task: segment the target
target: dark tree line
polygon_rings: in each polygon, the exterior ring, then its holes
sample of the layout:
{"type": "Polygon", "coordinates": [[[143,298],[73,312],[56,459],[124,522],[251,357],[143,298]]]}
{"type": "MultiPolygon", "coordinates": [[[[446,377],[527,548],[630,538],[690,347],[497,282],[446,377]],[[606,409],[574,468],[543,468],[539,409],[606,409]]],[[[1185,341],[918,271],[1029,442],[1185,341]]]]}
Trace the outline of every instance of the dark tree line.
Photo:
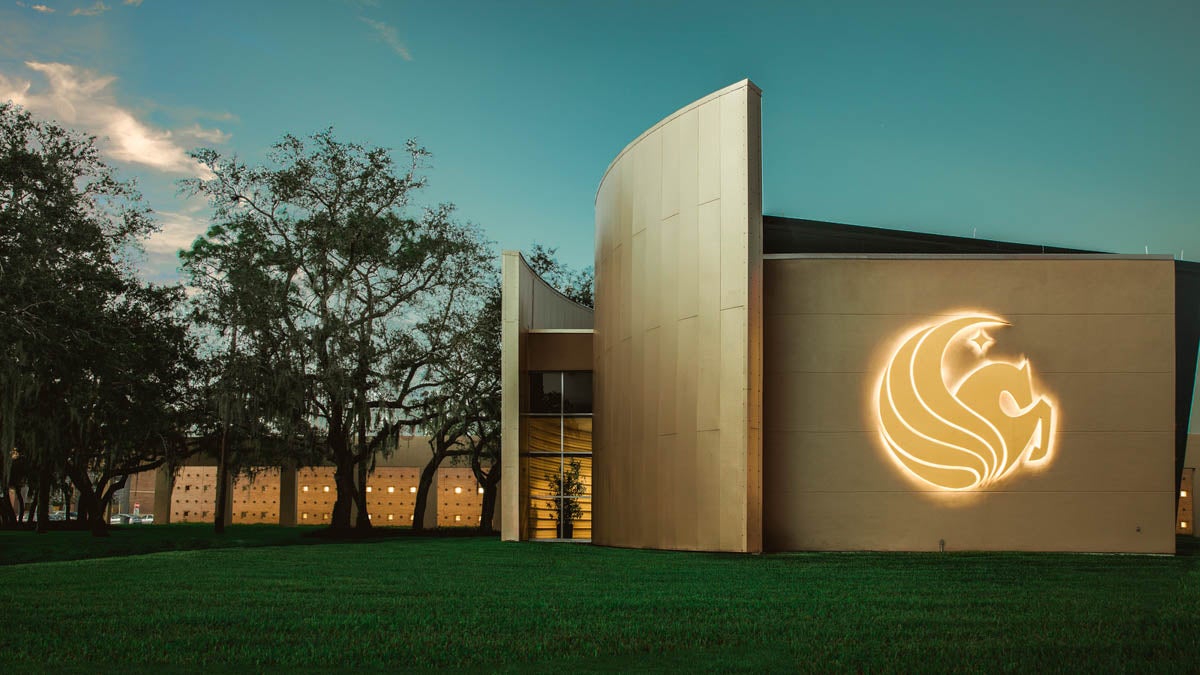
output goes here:
{"type": "Polygon", "coordinates": [[[67,494],[77,493],[79,519],[97,531],[104,531],[104,510],[127,475],[157,467],[188,451],[185,433],[195,346],[179,308],[184,294],[179,286],[161,286],[140,282],[131,265],[139,243],[154,227],[133,184],[120,181],[101,159],[92,139],[36,119],[10,103],[0,104],[0,448],[4,459],[0,468],[0,524],[13,527],[21,516],[7,497],[10,489],[28,489],[39,529],[46,528],[52,489],[70,484],[67,494]]]}
{"type": "MultiPolygon", "coordinates": [[[[456,221],[451,204],[420,207],[413,200],[424,184],[429,153],[410,140],[399,163],[389,150],[338,140],[329,129],[304,139],[285,135],[259,167],[205,149],[193,154],[212,176],[182,182],[183,191],[208,198],[214,218],[209,230],[180,255],[188,287],[144,284],[132,268],[142,240],[155,229],[148,210],[131,183],[120,181],[100,158],[92,139],[35,119],[11,103],[0,107],[0,446],[4,451],[0,490],[18,500],[0,499],[0,525],[16,526],[31,495],[39,528],[46,528],[52,491],[75,496],[80,518],[99,533],[106,527],[104,512],[127,475],[160,467],[177,468],[191,453],[208,452],[219,460],[214,523],[222,529],[231,478],[256,466],[332,464],[337,490],[332,529],[370,528],[367,480],[377,455],[391,453],[402,430],[430,436],[430,456],[421,473],[414,526],[420,528],[431,480],[445,460],[467,463],[484,489],[482,528],[490,531],[500,477],[500,292],[494,257],[478,227],[456,221]]],[[[591,271],[576,272],[554,260],[555,250],[537,246],[529,256],[536,269],[571,298],[591,305],[591,271]]]]}

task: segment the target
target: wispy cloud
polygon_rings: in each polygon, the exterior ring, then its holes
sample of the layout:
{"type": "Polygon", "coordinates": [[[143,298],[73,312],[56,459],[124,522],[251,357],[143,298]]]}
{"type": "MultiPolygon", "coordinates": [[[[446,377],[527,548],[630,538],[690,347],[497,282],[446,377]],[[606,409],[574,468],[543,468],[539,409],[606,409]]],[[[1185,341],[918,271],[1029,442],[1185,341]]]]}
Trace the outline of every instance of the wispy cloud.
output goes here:
{"type": "Polygon", "coordinates": [[[156,211],[161,229],[150,236],[144,243],[144,247],[148,254],[168,255],[173,257],[179,250],[190,248],[195,239],[206,231],[208,224],[208,219],[186,213],[166,211],[156,211]]]}
{"type": "Polygon", "coordinates": [[[44,13],[53,13],[57,11],[53,8],[43,4],[36,4],[29,7],[37,12],[44,13]]]}
{"type": "Polygon", "coordinates": [[[101,0],[97,0],[94,4],[87,7],[76,8],[71,13],[72,16],[94,16],[99,15],[112,9],[101,0]]]}
{"type": "Polygon", "coordinates": [[[137,6],[141,6],[144,0],[124,0],[123,4],[126,5],[137,6]]]}
{"type": "Polygon", "coordinates": [[[358,17],[365,23],[373,29],[379,39],[380,39],[397,54],[406,61],[411,61],[412,57],[407,48],[399,38],[396,28],[388,24],[365,17],[358,17]]]}
{"type": "MultiPolygon", "coordinates": [[[[41,116],[51,118],[69,127],[78,128],[103,138],[101,147],[112,159],[146,166],[162,172],[210,178],[211,171],[191,159],[171,131],[158,129],[142,121],[130,109],[120,106],[110,88],[116,77],[102,76],[67,64],[30,62],[25,65],[46,77],[47,87],[35,93],[31,81],[10,78],[0,72],[0,101],[11,99],[41,116]]],[[[197,124],[195,129],[210,135],[222,131],[201,129],[197,124]]]]}
{"type": "Polygon", "coordinates": [[[53,8],[43,4],[35,4],[31,5],[20,0],[16,0],[16,5],[20,7],[31,9],[40,13],[49,14],[57,11],[53,8]]]}
{"type": "Polygon", "coordinates": [[[179,131],[180,135],[188,136],[200,141],[211,144],[223,144],[227,142],[231,139],[232,135],[217,128],[207,128],[201,127],[198,123],[179,131]]]}

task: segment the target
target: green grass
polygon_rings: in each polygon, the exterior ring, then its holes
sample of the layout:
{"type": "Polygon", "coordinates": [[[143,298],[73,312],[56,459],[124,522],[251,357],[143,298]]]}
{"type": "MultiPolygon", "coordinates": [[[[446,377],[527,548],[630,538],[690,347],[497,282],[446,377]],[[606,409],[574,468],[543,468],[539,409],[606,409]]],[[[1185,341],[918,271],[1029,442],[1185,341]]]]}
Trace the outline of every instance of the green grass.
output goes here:
{"type": "MultiPolygon", "coordinates": [[[[565,544],[506,544],[483,538],[422,539],[399,537],[373,542],[174,551],[137,556],[0,566],[0,673],[28,666],[111,669],[122,664],[262,669],[402,669],[447,667],[483,670],[759,670],[1193,671],[1200,642],[1200,570],[1195,557],[992,554],[782,554],[751,556],[634,551],[565,544]]],[[[263,527],[258,542],[283,543],[292,532],[263,527]]],[[[22,533],[0,539],[4,547],[25,546],[34,536],[22,533]]],[[[164,537],[173,536],[178,526],[157,526],[164,537]]]]}
{"type": "MultiPolygon", "coordinates": [[[[109,528],[107,537],[94,537],[89,531],[57,529],[40,536],[26,531],[0,530],[0,566],[26,563],[74,560],[90,558],[127,556],[159,552],[219,548],[248,548],[266,546],[282,546],[327,543],[327,528],[316,526],[286,528],[268,525],[230,525],[224,535],[215,535],[212,524],[191,524],[114,526],[109,528]]],[[[476,536],[474,528],[443,528],[418,534],[407,528],[375,528],[368,537],[373,538],[408,537],[450,537],[476,536]]]]}
{"type": "Polygon", "coordinates": [[[313,538],[304,536],[318,528],[283,528],[271,526],[241,525],[228,527],[225,536],[215,535],[211,524],[176,524],[168,526],[156,525],[134,525],[110,528],[108,537],[94,537],[89,531],[71,530],[56,530],[39,536],[28,532],[0,530],[0,565],[131,555],[166,551],[217,548],[239,548],[309,543],[313,538]]]}

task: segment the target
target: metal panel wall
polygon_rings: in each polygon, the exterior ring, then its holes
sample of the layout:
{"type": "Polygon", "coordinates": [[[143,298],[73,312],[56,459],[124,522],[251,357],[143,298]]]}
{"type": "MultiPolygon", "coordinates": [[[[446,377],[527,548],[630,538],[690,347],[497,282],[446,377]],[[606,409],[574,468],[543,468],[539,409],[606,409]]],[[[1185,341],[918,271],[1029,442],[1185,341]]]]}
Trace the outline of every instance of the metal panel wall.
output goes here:
{"type": "Polygon", "coordinates": [[[746,79],[686,106],[645,132],[618,155],[601,181],[596,200],[595,456],[593,542],[617,546],[696,550],[761,551],[761,328],[762,268],[761,247],[760,90],[746,79]]]}

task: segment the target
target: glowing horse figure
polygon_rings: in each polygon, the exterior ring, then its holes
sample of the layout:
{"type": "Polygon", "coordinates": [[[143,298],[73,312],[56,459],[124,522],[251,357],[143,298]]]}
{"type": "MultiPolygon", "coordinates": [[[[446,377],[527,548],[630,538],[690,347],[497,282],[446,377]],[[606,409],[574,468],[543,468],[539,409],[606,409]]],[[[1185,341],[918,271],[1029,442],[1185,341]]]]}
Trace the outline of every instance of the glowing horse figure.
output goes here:
{"type": "MultiPolygon", "coordinates": [[[[947,386],[942,374],[946,353],[956,337],[972,329],[1009,325],[998,318],[980,315],[959,316],[917,331],[897,349],[883,375],[879,392],[879,425],[885,443],[901,467],[927,484],[949,490],[964,490],[985,487],[1011,474],[1018,466],[1046,461],[1051,456],[1055,425],[1055,408],[1047,396],[1035,394],[1030,365],[1024,360],[1016,364],[988,360],[970,372],[953,388],[947,386]]],[[[975,344],[981,356],[985,347],[975,344]]]]}

